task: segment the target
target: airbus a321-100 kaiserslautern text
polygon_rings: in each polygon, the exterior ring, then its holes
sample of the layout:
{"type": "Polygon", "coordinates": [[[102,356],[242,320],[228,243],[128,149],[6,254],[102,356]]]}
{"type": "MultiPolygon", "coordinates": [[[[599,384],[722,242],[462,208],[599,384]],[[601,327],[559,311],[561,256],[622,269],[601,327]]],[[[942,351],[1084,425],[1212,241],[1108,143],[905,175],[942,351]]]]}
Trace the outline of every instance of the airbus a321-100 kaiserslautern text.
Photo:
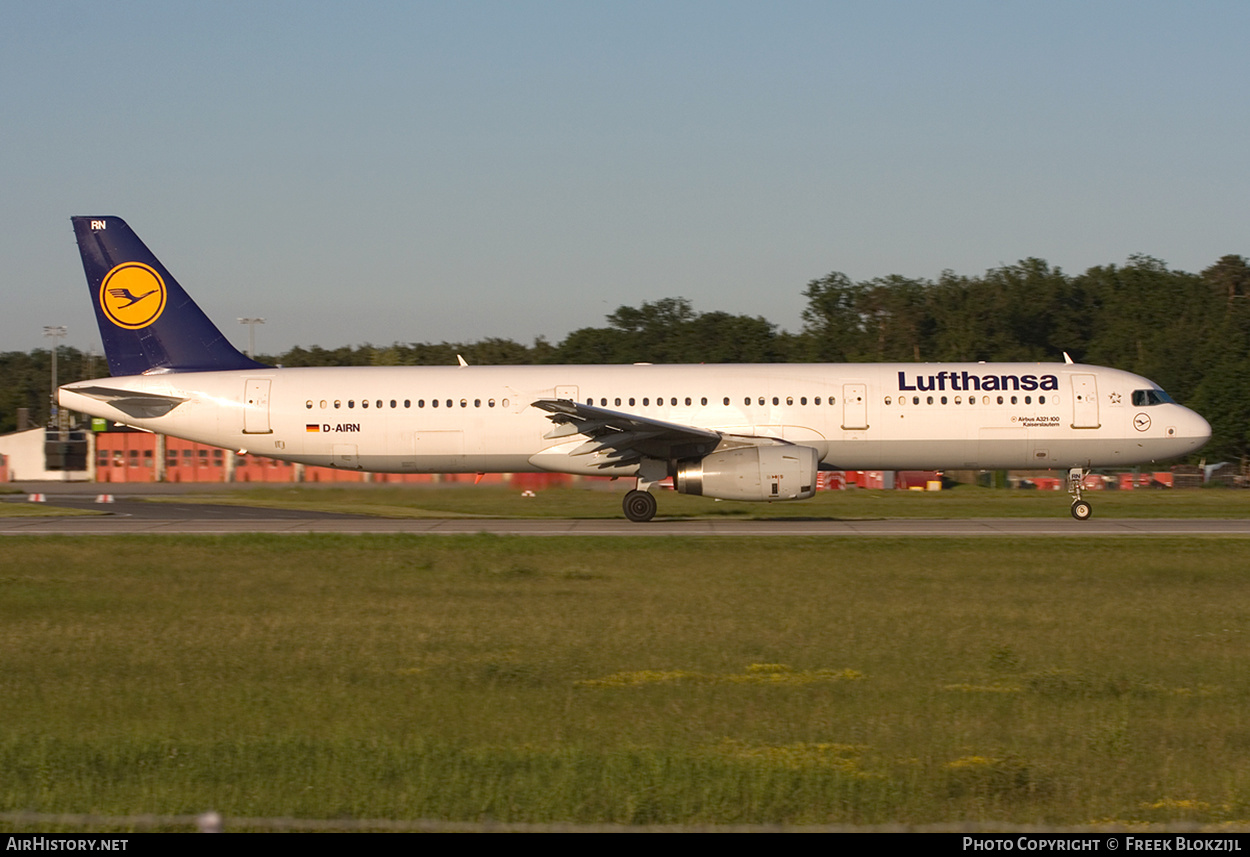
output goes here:
{"type": "Polygon", "coordinates": [[[72,220],[112,377],[63,385],[57,397],[65,408],[189,440],[310,465],[394,473],[553,472],[634,478],[637,486],[624,497],[624,513],[633,521],[650,521],[658,508],[651,489],[669,477],[677,492],[745,502],[812,498],[819,470],[979,469],[1067,469],[1074,518],[1087,519],[1092,509],[1080,492],[1088,468],[1128,466],[1185,455],[1209,438],[1210,425],[1145,378],[1111,368],[1065,363],[465,366],[278,368],[259,363],[237,351],[121,218],[83,216],[72,220]]]}

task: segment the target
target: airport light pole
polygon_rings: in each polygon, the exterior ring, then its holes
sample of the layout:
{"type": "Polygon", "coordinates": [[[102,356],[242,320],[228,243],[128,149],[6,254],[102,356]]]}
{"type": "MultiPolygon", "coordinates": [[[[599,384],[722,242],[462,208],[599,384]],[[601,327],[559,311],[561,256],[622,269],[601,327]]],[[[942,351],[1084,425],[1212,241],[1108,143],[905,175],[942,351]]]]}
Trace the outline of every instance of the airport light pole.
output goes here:
{"type": "Polygon", "coordinates": [[[59,429],[60,423],[57,396],[58,377],[57,368],[57,358],[59,347],[59,340],[66,335],[68,329],[64,326],[43,326],[43,336],[53,338],[53,344],[51,352],[51,384],[50,407],[50,418],[49,423],[59,429]]]}
{"type": "Polygon", "coordinates": [[[249,346],[247,354],[249,358],[254,359],[254,335],[255,325],[266,323],[264,318],[239,317],[237,321],[241,324],[245,324],[249,326],[249,346]]]}

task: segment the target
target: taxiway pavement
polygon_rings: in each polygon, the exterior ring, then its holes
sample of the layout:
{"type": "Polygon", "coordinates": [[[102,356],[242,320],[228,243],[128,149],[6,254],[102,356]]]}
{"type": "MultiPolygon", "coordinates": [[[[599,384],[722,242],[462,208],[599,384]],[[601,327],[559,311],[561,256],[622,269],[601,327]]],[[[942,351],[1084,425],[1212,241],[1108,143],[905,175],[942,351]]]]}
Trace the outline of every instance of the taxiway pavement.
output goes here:
{"type": "Polygon", "coordinates": [[[252,533],[339,533],[490,534],[548,536],[726,536],[975,537],[1206,536],[1250,536],[1250,519],[1093,519],[1080,523],[1061,513],[1052,518],[886,519],[781,518],[760,520],[659,518],[647,524],[635,524],[622,519],[552,519],[436,518],[394,519],[317,512],[192,503],[152,503],[122,499],[110,504],[97,504],[86,496],[50,496],[48,504],[107,512],[101,515],[52,517],[0,517],[0,535],[211,534],[252,533]]]}

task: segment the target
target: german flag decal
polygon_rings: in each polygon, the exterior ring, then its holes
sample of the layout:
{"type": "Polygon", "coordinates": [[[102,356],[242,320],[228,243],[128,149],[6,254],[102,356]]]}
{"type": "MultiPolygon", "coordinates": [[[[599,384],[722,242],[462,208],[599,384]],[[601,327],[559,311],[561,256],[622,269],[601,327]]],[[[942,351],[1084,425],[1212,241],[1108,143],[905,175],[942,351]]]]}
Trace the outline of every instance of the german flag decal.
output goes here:
{"type": "Polygon", "coordinates": [[[306,432],[313,433],[320,432],[320,424],[306,424],[306,432]]]}

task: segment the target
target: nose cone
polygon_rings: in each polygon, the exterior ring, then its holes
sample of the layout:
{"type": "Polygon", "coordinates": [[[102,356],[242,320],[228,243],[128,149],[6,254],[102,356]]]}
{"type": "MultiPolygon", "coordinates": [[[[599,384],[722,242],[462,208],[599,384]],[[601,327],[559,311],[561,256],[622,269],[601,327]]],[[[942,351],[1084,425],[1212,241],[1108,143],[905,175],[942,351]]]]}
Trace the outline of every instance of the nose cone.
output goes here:
{"type": "Polygon", "coordinates": [[[1196,413],[1192,414],[1199,428],[1196,437],[1200,438],[1199,446],[1203,445],[1210,439],[1212,432],[1210,424],[1206,419],[1196,413]]]}
{"type": "Polygon", "coordinates": [[[1205,418],[1188,408],[1184,408],[1183,416],[1178,429],[1183,438],[1191,442],[1191,449],[1197,449],[1203,446],[1210,439],[1212,432],[1211,426],[1205,418]]]}

